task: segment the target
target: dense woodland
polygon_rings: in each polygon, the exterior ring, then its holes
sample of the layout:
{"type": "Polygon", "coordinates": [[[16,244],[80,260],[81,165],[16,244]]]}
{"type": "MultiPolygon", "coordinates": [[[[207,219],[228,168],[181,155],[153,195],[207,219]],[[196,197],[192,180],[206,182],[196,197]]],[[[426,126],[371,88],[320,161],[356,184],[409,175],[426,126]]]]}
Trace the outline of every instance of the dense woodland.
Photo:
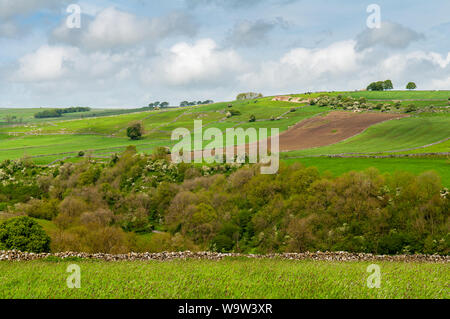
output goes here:
{"type": "Polygon", "coordinates": [[[282,167],[277,175],[261,175],[258,165],[243,165],[197,166],[185,164],[175,165],[166,160],[162,151],[159,156],[138,155],[135,148],[129,147],[125,153],[113,157],[106,163],[97,163],[87,158],[80,163],[63,163],[49,167],[37,166],[26,160],[2,162],[0,166],[0,217],[7,218],[24,215],[40,220],[52,221],[53,229],[48,231],[51,240],[47,250],[122,253],[132,251],[168,251],[191,250],[231,251],[251,253],[321,251],[367,252],[381,254],[418,253],[431,253],[448,254],[450,245],[450,195],[442,186],[439,176],[431,171],[418,176],[407,173],[383,174],[372,168],[364,172],[351,172],[336,178],[326,174],[321,175],[315,168],[295,164],[282,167]]]}

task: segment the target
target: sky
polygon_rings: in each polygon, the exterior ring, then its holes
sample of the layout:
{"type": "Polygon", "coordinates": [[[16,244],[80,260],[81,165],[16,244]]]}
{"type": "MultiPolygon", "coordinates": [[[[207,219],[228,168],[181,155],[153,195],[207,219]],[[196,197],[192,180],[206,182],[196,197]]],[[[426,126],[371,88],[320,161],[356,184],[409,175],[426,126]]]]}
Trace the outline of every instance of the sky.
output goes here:
{"type": "Polygon", "coordinates": [[[167,101],[176,106],[182,101],[212,100],[217,101],[233,100],[239,92],[257,91],[267,96],[315,91],[361,90],[374,81],[392,79],[395,89],[404,89],[409,81],[415,82],[419,89],[450,89],[450,0],[374,0],[370,1],[348,0],[170,0],[162,1],[126,0],[87,0],[78,2],[67,0],[0,0],[0,107],[55,107],[84,106],[110,108],[131,108],[145,106],[154,101],[167,101]],[[379,8],[379,21],[374,15],[377,11],[368,10],[372,4],[379,8]]]}

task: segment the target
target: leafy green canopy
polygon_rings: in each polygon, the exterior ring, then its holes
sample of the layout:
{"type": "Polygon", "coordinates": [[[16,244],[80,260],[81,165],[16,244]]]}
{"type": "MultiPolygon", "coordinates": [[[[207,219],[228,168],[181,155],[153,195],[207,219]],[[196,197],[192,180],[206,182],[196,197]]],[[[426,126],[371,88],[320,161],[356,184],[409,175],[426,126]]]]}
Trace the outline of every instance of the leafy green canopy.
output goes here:
{"type": "Polygon", "coordinates": [[[39,224],[29,217],[21,217],[17,218],[11,219],[0,224],[0,249],[7,250],[17,250],[27,252],[41,253],[50,251],[50,238],[39,224]]]}

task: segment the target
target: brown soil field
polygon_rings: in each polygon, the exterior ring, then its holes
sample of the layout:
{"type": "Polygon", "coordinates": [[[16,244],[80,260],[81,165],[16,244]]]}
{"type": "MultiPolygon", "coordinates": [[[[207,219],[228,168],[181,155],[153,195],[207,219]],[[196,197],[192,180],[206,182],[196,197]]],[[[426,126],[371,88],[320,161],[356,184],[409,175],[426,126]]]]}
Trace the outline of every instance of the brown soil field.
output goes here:
{"type": "Polygon", "coordinates": [[[280,151],[284,152],[287,151],[300,150],[330,145],[345,140],[361,133],[371,126],[389,120],[401,118],[407,116],[402,114],[376,113],[356,113],[337,111],[328,113],[326,116],[319,116],[302,121],[288,130],[280,134],[280,151]]]}
{"type": "MultiPolygon", "coordinates": [[[[341,111],[334,111],[322,116],[317,116],[300,122],[279,135],[280,152],[299,150],[331,145],[345,140],[362,133],[371,126],[385,121],[407,117],[409,115],[401,114],[379,113],[356,113],[341,111]]],[[[247,155],[251,149],[258,148],[258,143],[246,144],[246,149],[247,155]]],[[[268,139],[268,148],[270,151],[271,143],[271,139],[268,139]]],[[[226,148],[222,150],[225,153],[233,148],[226,148]]],[[[212,155],[216,154],[213,150],[212,155]]],[[[235,154],[237,148],[235,146],[235,154]]]]}

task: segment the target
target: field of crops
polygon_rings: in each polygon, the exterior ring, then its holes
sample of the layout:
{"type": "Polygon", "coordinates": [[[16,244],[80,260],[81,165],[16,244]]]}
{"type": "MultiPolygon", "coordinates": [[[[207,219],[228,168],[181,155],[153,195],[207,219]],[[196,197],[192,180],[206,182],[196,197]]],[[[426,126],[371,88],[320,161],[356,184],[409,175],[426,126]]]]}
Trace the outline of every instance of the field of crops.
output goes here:
{"type": "Polygon", "coordinates": [[[397,120],[389,121],[372,126],[363,133],[345,141],[332,145],[319,148],[289,152],[284,155],[288,157],[297,156],[317,155],[351,153],[379,153],[397,151],[403,151],[410,148],[415,148],[444,140],[450,136],[450,114],[441,114],[432,116],[421,115],[397,120]]]}
{"type": "Polygon", "coordinates": [[[221,261],[197,261],[193,260],[164,262],[125,262],[109,263],[97,261],[44,261],[20,262],[20,269],[17,262],[0,262],[0,298],[40,298],[44,299],[75,298],[149,298],[153,299],[166,298],[188,299],[207,298],[279,299],[300,298],[400,298],[405,299],[436,298],[449,299],[448,284],[450,280],[450,271],[446,264],[378,262],[381,270],[381,288],[368,289],[367,280],[371,273],[366,272],[370,262],[322,262],[306,261],[229,259],[221,261]],[[69,275],[66,270],[70,264],[78,264],[81,270],[81,289],[68,289],[66,281],[69,275]]]}

